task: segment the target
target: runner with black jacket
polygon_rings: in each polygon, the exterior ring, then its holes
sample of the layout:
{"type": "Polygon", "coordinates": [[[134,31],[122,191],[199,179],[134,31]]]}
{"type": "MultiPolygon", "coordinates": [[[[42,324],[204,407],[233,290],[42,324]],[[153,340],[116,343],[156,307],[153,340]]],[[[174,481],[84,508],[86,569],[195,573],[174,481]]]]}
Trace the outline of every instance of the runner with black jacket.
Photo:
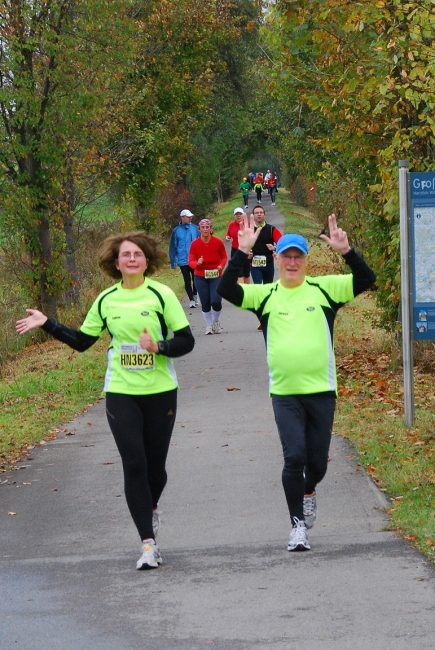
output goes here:
{"type": "Polygon", "coordinates": [[[292,525],[287,550],[292,551],[310,550],[307,529],[313,526],[317,516],[316,487],[326,474],[337,392],[337,385],[333,341],[333,327],[336,314],[339,309],[373,284],[375,275],[362,258],[349,245],[346,232],[337,227],[335,215],[329,215],[329,236],[322,234],[321,238],[341,254],[351,270],[351,274],[314,277],[307,276],[308,243],[300,234],[283,234],[276,247],[275,258],[279,273],[279,280],[269,285],[239,284],[238,279],[243,263],[260,236],[246,220],[244,228],[239,231],[239,249],[227,265],[217,289],[221,296],[238,307],[252,311],[261,322],[266,341],[270,383],[269,389],[284,456],[282,482],[292,525]]]}

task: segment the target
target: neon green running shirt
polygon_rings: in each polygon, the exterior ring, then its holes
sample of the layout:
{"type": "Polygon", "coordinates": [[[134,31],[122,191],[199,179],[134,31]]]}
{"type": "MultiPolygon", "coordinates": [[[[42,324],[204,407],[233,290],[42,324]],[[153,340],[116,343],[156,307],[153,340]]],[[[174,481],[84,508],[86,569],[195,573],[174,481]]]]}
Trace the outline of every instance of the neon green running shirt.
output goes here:
{"type": "Polygon", "coordinates": [[[279,281],[265,285],[241,284],[244,294],[242,309],[251,309],[260,310],[262,315],[267,317],[267,358],[269,369],[269,392],[276,395],[309,394],[332,391],[336,392],[337,388],[335,361],[333,346],[333,323],[338,308],[353,299],[353,274],[324,276],[312,278],[306,275],[304,282],[298,288],[285,289],[279,281]]]}
{"type": "Polygon", "coordinates": [[[169,339],[169,330],[176,331],[190,325],[179,301],[172,290],[167,286],[146,277],[143,285],[136,289],[124,289],[121,282],[111,286],[98,296],[88,313],[80,329],[83,333],[93,336],[101,336],[106,328],[111,338],[111,344],[108,350],[108,363],[103,391],[126,394],[143,395],[166,392],[179,386],[172,359],[163,355],[149,353],[139,348],[139,338],[145,327],[154,341],[169,339]]]}

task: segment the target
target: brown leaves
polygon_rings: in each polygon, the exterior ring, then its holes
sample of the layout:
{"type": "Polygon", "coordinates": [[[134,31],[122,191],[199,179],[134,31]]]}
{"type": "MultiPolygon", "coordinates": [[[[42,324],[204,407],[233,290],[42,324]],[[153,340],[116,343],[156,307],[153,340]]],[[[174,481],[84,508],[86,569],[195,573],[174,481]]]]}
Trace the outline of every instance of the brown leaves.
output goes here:
{"type": "MultiPolygon", "coordinates": [[[[350,354],[337,359],[337,370],[339,378],[338,394],[350,401],[356,400],[359,406],[369,406],[375,403],[388,405],[392,407],[386,413],[391,416],[396,416],[401,413],[403,400],[401,394],[401,387],[398,381],[398,377],[389,369],[391,362],[389,356],[385,354],[377,356],[367,353],[366,348],[361,348],[350,354]]],[[[362,337],[361,343],[365,343],[362,337]]]]}

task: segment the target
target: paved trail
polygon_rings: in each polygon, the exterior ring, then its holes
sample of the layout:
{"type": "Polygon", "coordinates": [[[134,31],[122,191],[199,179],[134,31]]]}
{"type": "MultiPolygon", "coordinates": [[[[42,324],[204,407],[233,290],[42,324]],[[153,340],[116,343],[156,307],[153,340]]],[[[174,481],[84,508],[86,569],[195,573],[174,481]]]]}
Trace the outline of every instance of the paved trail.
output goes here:
{"type": "MultiPolygon", "coordinates": [[[[222,316],[223,334],[204,337],[204,325],[199,309],[187,310],[197,342],[194,352],[176,362],[180,381],[179,412],[168,463],[169,482],[160,505],[164,511],[159,541],[164,563],[157,571],[139,572],[134,569],[139,553],[138,537],[125,505],[120,461],[105,419],[104,399],[71,423],[58,439],[35,451],[23,469],[0,476],[0,634],[2,650],[197,650],[294,649],[315,650],[429,650],[434,648],[435,618],[434,566],[390,532],[385,532],[387,501],[358,466],[356,455],[344,440],[334,435],[328,475],[318,489],[319,519],[310,535],[311,552],[294,554],[285,551],[290,525],[281,485],[281,452],[267,389],[267,374],[263,336],[256,331],[256,318],[225,303],[222,316]]],[[[264,199],[269,221],[282,227],[282,216],[264,199]]]]}

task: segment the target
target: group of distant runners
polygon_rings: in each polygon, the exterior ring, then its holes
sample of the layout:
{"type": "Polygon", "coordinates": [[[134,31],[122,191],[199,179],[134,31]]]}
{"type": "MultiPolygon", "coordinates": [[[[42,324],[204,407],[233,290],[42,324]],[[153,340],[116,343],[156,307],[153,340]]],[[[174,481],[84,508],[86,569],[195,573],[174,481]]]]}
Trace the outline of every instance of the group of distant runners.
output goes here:
{"type": "MultiPolygon", "coordinates": [[[[216,290],[228,260],[226,250],[221,240],[212,234],[212,222],[207,219],[202,219],[197,226],[192,223],[193,213],[186,209],[181,211],[179,224],[172,231],[169,248],[171,268],[179,266],[184,279],[184,285],[189,301],[189,308],[195,308],[201,304],[202,313],[206,326],[206,335],[221,333],[223,329],[220,322],[222,303],[221,297],[216,290]]],[[[277,244],[282,235],[278,228],[266,222],[266,211],[261,205],[256,205],[251,215],[255,232],[259,231],[251,250],[240,271],[239,282],[249,284],[251,280],[255,284],[269,284],[273,282],[274,274],[274,252],[277,244]]],[[[225,240],[231,243],[231,259],[239,248],[239,231],[243,228],[247,215],[242,207],[234,208],[234,220],[228,225],[225,240]]]]}
{"type": "Polygon", "coordinates": [[[257,204],[261,204],[262,200],[262,193],[266,191],[269,195],[271,200],[271,205],[275,207],[276,194],[278,191],[278,179],[277,175],[269,170],[267,170],[266,174],[259,172],[256,173],[250,172],[247,177],[244,177],[239,187],[242,195],[243,203],[245,209],[248,209],[248,199],[250,191],[255,191],[257,204]]]}
{"type": "MultiPolygon", "coordinates": [[[[184,209],[170,242],[171,266],[179,265],[184,278],[190,308],[201,304],[207,335],[222,332],[220,317],[223,297],[238,308],[252,311],[258,320],[266,342],[270,381],[269,390],[284,457],[282,480],[291,523],[290,536],[287,546],[288,551],[309,551],[308,531],[314,524],[317,512],[316,487],[326,474],[337,390],[333,340],[333,322],[338,309],[370,287],[375,279],[374,273],[350,246],[345,232],[337,226],[335,215],[329,215],[329,235],[321,234],[321,239],[342,255],[350,270],[350,274],[313,277],[307,275],[309,256],[308,241],[298,233],[283,234],[265,222],[265,209],[258,203],[249,221],[243,208],[237,208],[226,236],[232,247],[229,261],[222,241],[213,235],[211,220],[201,219],[197,227],[192,224],[193,213],[184,209]],[[280,278],[272,281],[275,264],[280,278]]],[[[157,568],[163,561],[156,540],[160,524],[159,501],[167,481],[166,460],[176,416],[178,383],[173,360],[192,351],[195,343],[186,313],[173,291],[150,277],[165,264],[166,255],[158,240],[141,230],[108,237],[100,246],[98,260],[101,270],[116,282],[97,297],[78,330],[61,324],[36,309],[27,309],[27,316],[17,321],[15,330],[21,335],[39,327],[77,351],[86,351],[106,330],[110,337],[104,386],[107,419],[122,460],[126,501],[141,541],[141,555],[135,567],[141,570],[157,568]]]]}

